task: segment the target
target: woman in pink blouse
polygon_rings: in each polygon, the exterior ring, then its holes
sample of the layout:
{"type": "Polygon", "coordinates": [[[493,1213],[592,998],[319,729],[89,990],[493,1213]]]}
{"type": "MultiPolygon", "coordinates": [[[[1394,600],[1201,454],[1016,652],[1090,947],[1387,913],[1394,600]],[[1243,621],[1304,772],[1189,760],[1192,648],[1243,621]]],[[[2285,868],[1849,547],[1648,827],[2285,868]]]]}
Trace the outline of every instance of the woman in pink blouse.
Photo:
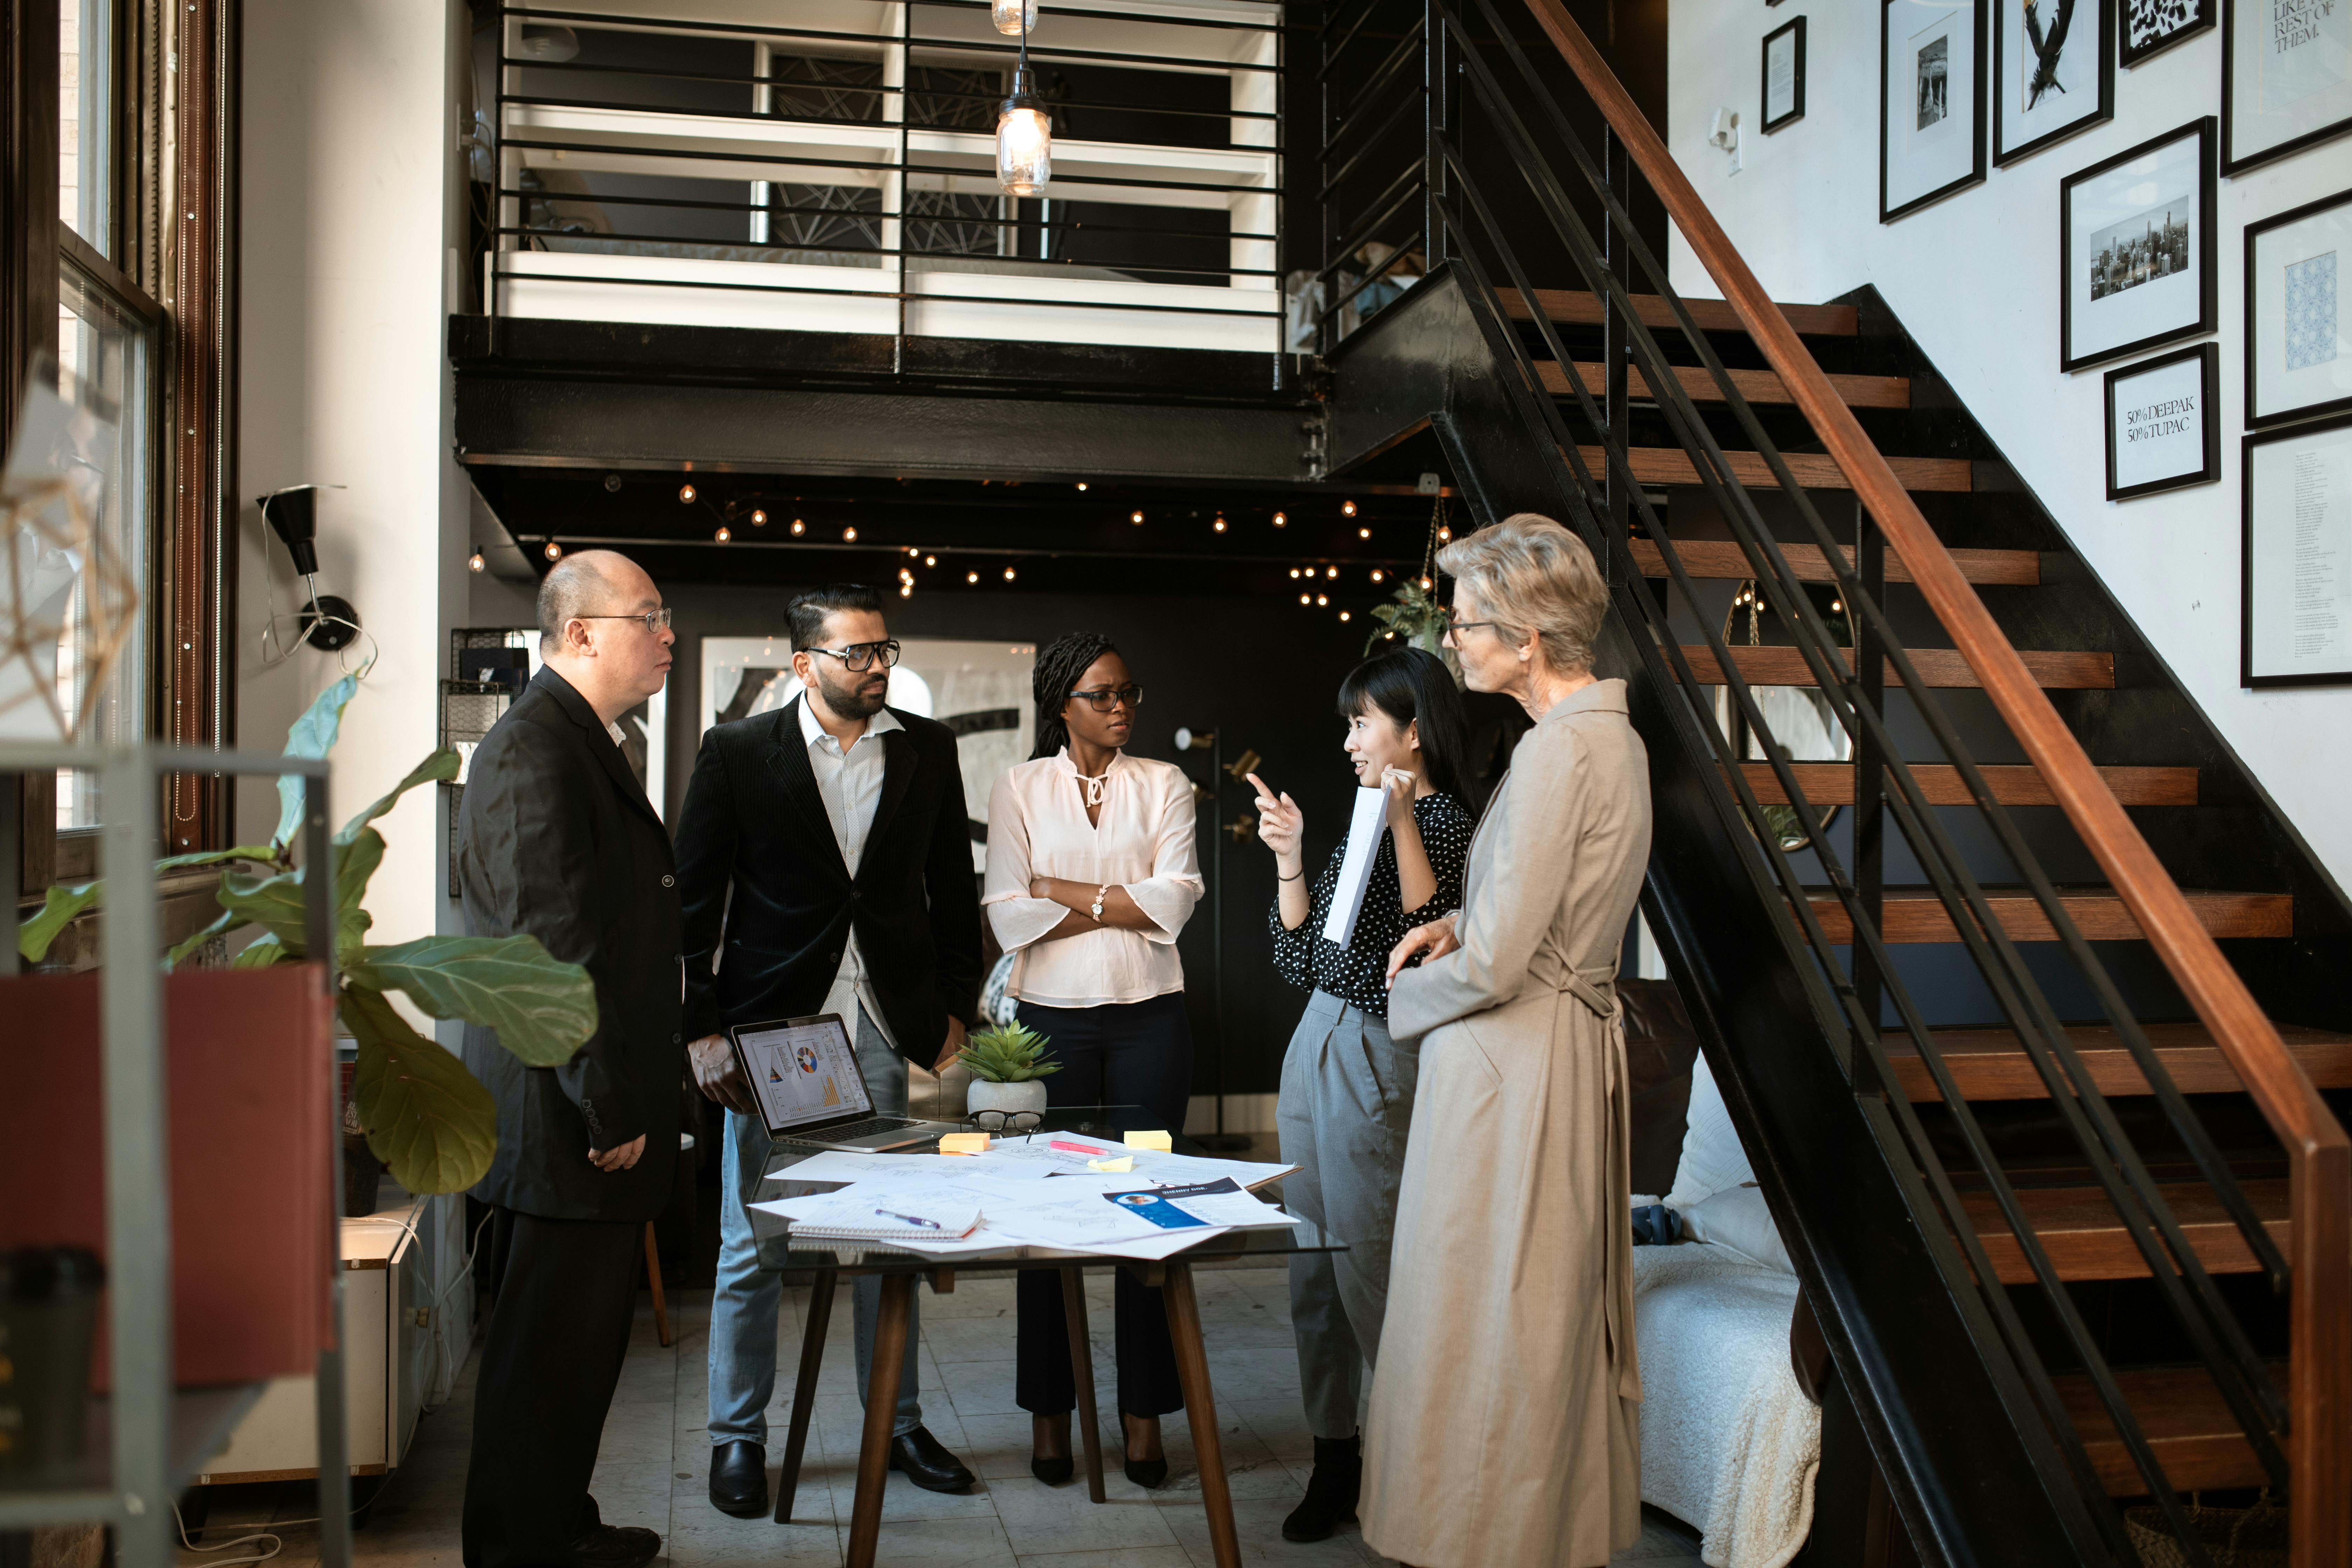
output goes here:
{"type": "MultiPolygon", "coordinates": [[[[1192,785],[1174,764],[1124,755],[1142,692],[1108,637],[1079,632],[1042,647],[1035,665],[1036,740],[1033,759],[1001,774],[992,793],[983,904],[1003,948],[1016,954],[1009,986],[1021,1023],[1047,1037],[1063,1069],[1045,1079],[1051,1105],[1136,1105],[1135,1128],[1181,1131],[1190,1098],[1192,1050],[1175,940],[1204,888],[1197,864],[1192,785]]],[[[1160,1295],[1121,1272],[1117,1279],[1115,1322],[1127,1476],[1148,1489],[1166,1479],[1159,1418],[1183,1406],[1160,1295]]],[[[1074,1473],[1068,1427],[1075,1394],[1058,1275],[1051,1269],[1019,1274],[1016,1401],[1033,1414],[1033,1473],[1052,1485],[1074,1473]]]]}

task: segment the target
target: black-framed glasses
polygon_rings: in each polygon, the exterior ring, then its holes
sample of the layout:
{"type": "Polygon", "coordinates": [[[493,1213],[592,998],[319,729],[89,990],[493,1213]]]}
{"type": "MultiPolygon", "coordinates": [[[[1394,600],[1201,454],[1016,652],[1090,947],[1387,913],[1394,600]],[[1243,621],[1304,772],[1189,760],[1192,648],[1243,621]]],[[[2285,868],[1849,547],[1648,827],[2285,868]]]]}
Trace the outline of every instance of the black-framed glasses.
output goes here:
{"type": "Polygon", "coordinates": [[[896,639],[849,645],[840,649],[812,647],[803,651],[835,657],[850,672],[864,672],[873,668],[877,657],[885,668],[892,668],[900,660],[901,646],[896,639]]]}
{"type": "Polygon", "coordinates": [[[1067,694],[1072,698],[1084,700],[1097,713],[1108,713],[1122,703],[1130,709],[1139,709],[1143,697],[1143,690],[1139,683],[1130,683],[1125,686],[1086,690],[1072,690],[1067,694]]]}
{"type": "Polygon", "coordinates": [[[672,626],[673,610],[666,605],[658,608],[639,613],[582,615],[571,617],[574,619],[614,619],[640,621],[650,633],[672,626]]]}
{"type": "Polygon", "coordinates": [[[1453,612],[1448,610],[1446,631],[1448,636],[1457,635],[1460,631],[1483,627],[1495,629],[1499,624],[1490,621],[1462,621],[1454,618],[1453,612]]]}
{"type": "Polygon", "coordinates": [[[1032,1110],[1012,1111],[998,1110],[983,1110],[969,1114],[961,1124],[967,1130],[1000,1134],[1016,1134],[1033,1132],[1041,1128],[1045,1119],[1045,1112],[1032,1110]]]}

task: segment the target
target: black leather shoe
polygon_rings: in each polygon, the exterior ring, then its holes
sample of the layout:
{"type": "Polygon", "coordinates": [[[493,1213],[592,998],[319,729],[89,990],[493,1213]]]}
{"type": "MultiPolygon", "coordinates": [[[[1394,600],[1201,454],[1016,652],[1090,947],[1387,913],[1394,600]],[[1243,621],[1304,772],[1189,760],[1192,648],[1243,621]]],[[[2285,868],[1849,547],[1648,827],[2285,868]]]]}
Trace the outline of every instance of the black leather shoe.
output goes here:
{"type": "Polygon", "coordinates": [[[659,1555],[662,1548],[661,1537],[650,1529],[599,1525],[583,1532],[570,1544],[564,1561],[565,1568],[644,1568],[659,1555]]]}
{"type": "Polygon", "coordinates": [[[721,1511],[737,1517],[751,1518],[764,1515],[768,1507],[767,1478],[763,1446],[740,1438],[713,1446],[708,1489],[711,1504],[721,1511]]]}
{"type": "Polygon", "coordinates": [[[1165,1458],[1139,1459],[1130,1458],[1124,1459],[1123,1468],[1127,1479],[1137,1486],[1149,1489],[1158,1489],[1165,1480],[1168,1473],[1168,1464],[1165,1458]]]}
{"type": "Polygon", "coordinates": [[[1051,1486],[1058,1486],[1066,1483],[1073,1478],[1075,1466],[1072,1456],[1046,1457],[1032,1455],[1031,1468],[1034,1477],[1043,1483],[1051,1486]]]}
{"type": "Polygon", "coordinates": [[[937,1492],[956,1492],[972,1485],[976,1478],[925,1428],[919,1426],[907,1433],[894,1436],[890,1444],[889,1468],[906,1474],[915,1486],[937,1492]]]}
{"type": "Polygon", "coordinates": [[[1285,1538],[1293,1542],[1317,1542],[1330,1537],[1340,1521],[1356,1517],[1362,1473],[1360,1435],[1339,1440],[1315,1439],[1313,1470],[1302,1502],[1286,1518],[1281,1531],[1285,1538]]]}

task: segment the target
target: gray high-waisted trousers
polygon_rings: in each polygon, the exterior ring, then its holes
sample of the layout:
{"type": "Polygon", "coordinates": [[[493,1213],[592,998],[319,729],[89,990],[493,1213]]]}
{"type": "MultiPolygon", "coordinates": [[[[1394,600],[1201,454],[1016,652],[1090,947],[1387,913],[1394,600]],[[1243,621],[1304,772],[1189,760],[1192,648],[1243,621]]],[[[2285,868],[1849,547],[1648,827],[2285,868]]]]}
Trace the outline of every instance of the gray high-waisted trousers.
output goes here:
{"type": "Polygon", "coordinates": [[[1344,1254],[1294,1254],[1290,1266],[1292,1316],[1307,1422],[1315,1436],[1339,1440],[1353,1434],[1366,1371],[1376,1356],[1387,1293],[1389,1259],[1417,1068],[1417,1051],[1393,1044],[1382,1019],[1318,990],[1313,994],[1286,1049],[1276,1110],[1282,1162],[1300,1167],[1282,1183],[1286,1205],[1350,1247],[1344,1254]]]}

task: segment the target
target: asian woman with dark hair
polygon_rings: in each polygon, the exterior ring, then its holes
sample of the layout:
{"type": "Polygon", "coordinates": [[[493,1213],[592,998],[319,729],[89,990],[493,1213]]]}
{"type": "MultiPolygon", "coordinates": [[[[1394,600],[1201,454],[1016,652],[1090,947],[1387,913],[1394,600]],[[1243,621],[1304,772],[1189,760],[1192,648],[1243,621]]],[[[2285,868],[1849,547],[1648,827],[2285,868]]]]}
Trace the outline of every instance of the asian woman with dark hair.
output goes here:
{"type": "Polygon", "coordinates": [[[1351,1244],[1345,1254],[1297,1254],[1291,1261],[1292,1319],[1316,1462],[1306,1495],[1282,1527],[1288,1540],[1322,1540],[1355,1510],[1362,1469],[1356,1414],[1368,1364],[1374,1361],[1386,1303],[1389,1250],[1418,1068],[1415,1052],[1389,1036],[1385,972],[1391,951],[1407,931],[1457,908],[1474,823],[1465,795],[1467,725],[1463,700],[1444,661],[1411,647],[1365,660],[1341,684],[1338,710],[1349,726],[1343,743],[1360,786],[1384,789],[1386,826],[1351,937],[1344,946],[1324,938],[1345,849],[1339,846],[1310,889],[1305,875],[1300,808],[1257,779],[1260,837],[1276,854],[1280,882],[1270,921],[1278,971],[1312,995],[1286,1049],[1276,1112],[1283,1162],[1299,1167],[1283,1184],[1289,1207],[1351,1244]]]}

